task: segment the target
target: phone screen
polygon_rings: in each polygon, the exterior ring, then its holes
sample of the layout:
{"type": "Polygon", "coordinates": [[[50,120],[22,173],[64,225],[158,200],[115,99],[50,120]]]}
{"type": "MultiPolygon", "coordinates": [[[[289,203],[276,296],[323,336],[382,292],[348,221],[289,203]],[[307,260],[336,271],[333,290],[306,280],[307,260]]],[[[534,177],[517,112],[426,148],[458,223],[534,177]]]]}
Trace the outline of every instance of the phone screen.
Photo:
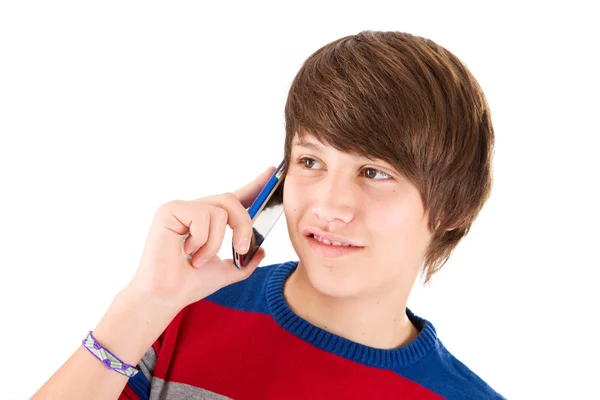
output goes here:
{"type": "Polygon", "coordinates": [[[253,224],[253,231],[248,252],[242,255],[233,250],[233,256],[234,264],[239,268],[245,267],[262,244],[268,234],[274,226],[283,212],[283,186],[281,177],[283,161],[273,174],[265,186],[259,194],[248,210],[253,224]]]}

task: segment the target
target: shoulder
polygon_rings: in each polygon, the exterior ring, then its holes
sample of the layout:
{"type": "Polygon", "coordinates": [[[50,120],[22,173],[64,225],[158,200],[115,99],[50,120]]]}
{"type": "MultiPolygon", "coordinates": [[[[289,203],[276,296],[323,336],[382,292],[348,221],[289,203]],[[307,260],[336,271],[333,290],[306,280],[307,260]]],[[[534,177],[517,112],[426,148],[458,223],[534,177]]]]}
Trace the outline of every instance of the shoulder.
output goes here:
{"type": "Polygon", "coordinates": [[[432,369],[429,381],[429,385],[433,386],[432,389],[448,399],[474,400],[477,399],[504,399],[506,398],[496,391],[477,374],[456,357],[438,340],[435,352],[432,355],[436,361],[432,363],[432,369]]]}
{"type": "Polygon", "coordinates": [[[446,399],[453,400],[497,399],[505,399],[480,377],[452,354],[444,345],[440,339],[434,326],[430,321],[420,316],[415,315],[411,310],[407,308],[407,315],[411,321],[420,332],[417,338],[400,350],[405,352],[402,363],[397,364],[392,370],[398,374],[418,384],[436,394],[446,399]]]}
{"type": "Polygon", "coordinates": [[[179,312],[167,327],[161,336],[160,341],[165,340],[173,346],[177,341],[180,345],[188,334],[193,337],[192,342],[196,342],[201,332],[208,334],[219,332],[227,324],[239,324],[240,320],[253,321],[260,321],[259,314],[270,315],[266,299],[266,292],[269,284],[277,279],[269,279],[275,275],[287,274],[295,265],[293,261],[279,264],[273,264],[258,268],[246,279],[223,288],[203,299],[189,305],[179,312]]]}
{"type": "Polygon", "coordinates": [[[209,301],[224,307],[251,312],[269,313],[267,307],[266,299],[265,295],[270,278],[274,274],[286,274],[295,267],[295,262],[291,261],[288,262],[268,265],[259,267],[246,279],[223,288],[203,300],[209,301]]]}

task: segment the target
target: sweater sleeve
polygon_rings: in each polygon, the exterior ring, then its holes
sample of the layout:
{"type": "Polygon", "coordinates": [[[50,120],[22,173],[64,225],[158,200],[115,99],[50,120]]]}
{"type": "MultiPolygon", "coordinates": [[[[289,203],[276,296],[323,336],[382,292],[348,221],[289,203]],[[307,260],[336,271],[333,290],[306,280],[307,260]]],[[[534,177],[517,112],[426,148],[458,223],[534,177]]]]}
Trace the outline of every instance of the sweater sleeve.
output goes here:
{"type": "Polygon", "coordinates": [[[151,388],[151,383],[162,341],[162,335],[148,350],[137,365],[139,372],[128,380],[127,384],[121,394],[118,400],[145,400],[149,399],[151,388]]]}

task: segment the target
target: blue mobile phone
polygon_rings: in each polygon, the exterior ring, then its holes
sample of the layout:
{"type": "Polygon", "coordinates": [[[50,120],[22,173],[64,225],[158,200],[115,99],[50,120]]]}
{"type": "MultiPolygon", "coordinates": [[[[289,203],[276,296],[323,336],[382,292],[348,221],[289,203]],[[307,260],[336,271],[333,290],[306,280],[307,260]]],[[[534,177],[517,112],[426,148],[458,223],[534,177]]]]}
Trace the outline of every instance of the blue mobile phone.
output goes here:
{"type": "Polygon", "coordinates": [[[283,161],[278,167],[252,204],[248,210],[248,212],[252,221],[253,231],[248,252],[245,254],[238,254],[232,246],[234,264],[239,268],[246,267],[254,255],[283,212],[283,188],[281,176],[282,174],[283,161]]]}

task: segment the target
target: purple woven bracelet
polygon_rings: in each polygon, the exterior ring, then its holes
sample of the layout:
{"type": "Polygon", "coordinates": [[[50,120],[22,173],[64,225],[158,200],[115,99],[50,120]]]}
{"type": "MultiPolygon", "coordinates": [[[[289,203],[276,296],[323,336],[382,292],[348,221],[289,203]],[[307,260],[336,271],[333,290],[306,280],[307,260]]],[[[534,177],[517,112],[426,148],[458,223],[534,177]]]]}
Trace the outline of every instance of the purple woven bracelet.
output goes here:
{"type": "Polygon", "coordinates": [[[82,342],[82,345],[93,355],[102,362],[103,365],[108,369],[113,370],[130,378],[139,372],[135,367],[125,363],[107,349],[100,345],[96,340],[90,331],[86,337],[82,342]]]}

